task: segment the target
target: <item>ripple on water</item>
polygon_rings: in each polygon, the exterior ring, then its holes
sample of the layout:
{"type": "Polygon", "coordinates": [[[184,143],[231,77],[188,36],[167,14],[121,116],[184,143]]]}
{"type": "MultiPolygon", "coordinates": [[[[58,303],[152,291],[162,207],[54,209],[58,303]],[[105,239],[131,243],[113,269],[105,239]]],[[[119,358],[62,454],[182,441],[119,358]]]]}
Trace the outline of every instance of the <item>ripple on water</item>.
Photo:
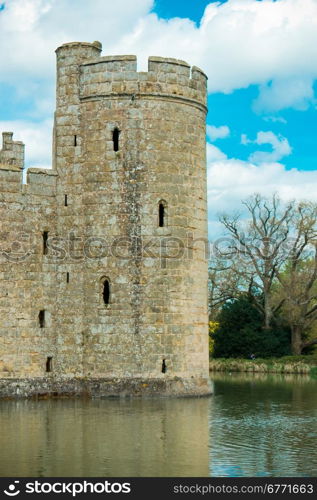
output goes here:
{"type": "Polygon", "coordinates": [[[210,398],[97,400],[87,401],[81,400],[13,401],[0,403],[0,448],[7,452],[0,454],[0,476],[7,476],[73,477],[114,476],[220,476],[317,476],[316,440],[317,436],[317,381],[266,378],[248,379],[224,376],[215,380],[215,396],[210,398]]]}
{"type": "Polygon", "coordinates": [[[294,381],[285,384],[280,376],[278,382],[270,377],[255,381],[248,380],[224,376],[223,381],[219,376],[215,382],[215,388],[216,396],[212,402],[209,420],[211,441],[209,449],[210,457],[210,474],[216,476],[226,476],[230,475],[247,476],[266,475],[275,476],[314,476],[317,472],[316,440],[317,436],[317,384],[294,381]]]}

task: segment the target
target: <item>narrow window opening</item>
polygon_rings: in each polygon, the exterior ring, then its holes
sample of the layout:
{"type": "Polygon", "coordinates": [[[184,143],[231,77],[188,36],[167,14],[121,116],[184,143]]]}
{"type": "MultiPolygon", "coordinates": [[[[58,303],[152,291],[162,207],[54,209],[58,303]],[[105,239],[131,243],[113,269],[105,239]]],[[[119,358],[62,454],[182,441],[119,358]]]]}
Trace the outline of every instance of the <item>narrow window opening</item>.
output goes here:
{"type": "Polygon", "coordinates": [[[77,135],[74,135],[74,146],[77,146],[77,135]]]}
{"type": "Polygon", "coordinates": [[[159,227],[164,227],[165,223],[165,207],[163,203],[161,202],[159,205],[159,227]]]}
{"type": "Polygon", "coordinates": [[[109,305],[110,301],[110,284],[108,280],[105,280],[103,286],[103,297],[104,303],[105,305],[109,305]]]}
{"type": "Polygon", "coordinates": [[[46,255],[47,255],[48,251],[48,232],[46,231],[44,231],[42,235],[43,239],[43,254],[46,255]]]}
{"type": "Polygon", "coordinates": [[[166,373],[167,370],[166,361],[167,360],[163,359],[162,366],[162,373],[166,373]]]}
{"type": "Polygon", "coordinates": [[[113,143],[113,148],[115,152],[119,151],[119,138],[120,132],[118,128],[115,128],[113,131],[112,135],[113,143]]]}
{"type": "Polygon", "coordinates": [[[65,194],[64,201],[64,206],[66,206],[67,208],[68,204],[68,198],[67,194],[65,194]]]}
{"type": "Polygon", "coordinates": [[[39,326],[40,328],[44,328],[45,326],[45,310],[40,310],[38,317],[39,322],[39,326]]]}
{"type": "Polygon", "coordinates": [[[66,274],[66,282],[69,283],[70,281],[70,274],[68,271],[66,274]]]}
{"type": "Polygon", "coordinates": [[[46,364],[46,372],[51,372],[52,370],[52,360],[53,358],[51,357],[47,357],[46,364]]]}

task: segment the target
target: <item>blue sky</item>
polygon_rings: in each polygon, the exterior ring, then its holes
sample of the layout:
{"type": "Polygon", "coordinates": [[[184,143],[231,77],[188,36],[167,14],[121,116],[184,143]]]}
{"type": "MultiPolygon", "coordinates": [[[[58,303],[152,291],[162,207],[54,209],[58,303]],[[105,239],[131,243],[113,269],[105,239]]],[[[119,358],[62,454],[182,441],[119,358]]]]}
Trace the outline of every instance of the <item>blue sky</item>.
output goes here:
{"type": "MultiPolygon", "coordinates": [[[[287,169],[296,168],[303,170],[312,170],[317,169],[316,143],[317,135],[317,125],[316,102],[307,103],[302,109],[286,108],[272,114],[258,111],[253,109],[253,104],[259,92],[257,85],[252,85],[245,89],[239,89],[229,94],[217,93],[210,94],[208,103],[209,111],[208,122],[218,126],[225,124],[231,129],[231,135],[222,140],[222,146],[231,156],[246,160],[251,152],[255,147],[250,144],[249,147],[242,145],[240,140],[241,132],[253,138],[260,129],[273,131],[277,135],[282,135],[287,137],[292,148],[292,154],[287,157],[284,162],[287,169]]],[[[187,17],[199,25],[205,9],[209,3],[226,3],[226,1],[210,0],[187,1],[175,0],[156,0],[152,11],[156,13],[162,18],[187,17]]],[[[270,151],[271,145],[263,145],[263,150],[270,151]]]]}
{"type": "Polygon", "coordinates": [[[189,0],[185,1],[177,0],[155,0],[153,8],[153,12],[157,13],[159,17],[169,19],[174,17],[187,18],[192,19],[198,26],[204,13],[205,7],[210,3],[215,3],[218,1],[212,0],[211,1],[205,0],[189,0]]]}
{"type": "Polygon", "coordinates": [[[317,134],[316,106],[317,52],[317,0],[228,0],[223,2],[203,0],[116,0],[76,0],[76,10],[73,0],[7,0],[0,12],[0,130],[13,130],[16,138],[26,143],[26,166],[50,167],[52,118],[54,109],[55,48],[62,43],[75,40],[92,41],[98,39],[103,43],[103,54],[137,53],[139,70],[145,70],[148,55],[160,55],[180,58],[199,66],[207,73],[209,90],[207,128],[209,216],[211,233],[217,231],[216,212],[236,210],[241,200],[256,191],[269,195],[277,190],[283,199],[298,198],[315,199],[317,184],[316,140],[317,134]]]}

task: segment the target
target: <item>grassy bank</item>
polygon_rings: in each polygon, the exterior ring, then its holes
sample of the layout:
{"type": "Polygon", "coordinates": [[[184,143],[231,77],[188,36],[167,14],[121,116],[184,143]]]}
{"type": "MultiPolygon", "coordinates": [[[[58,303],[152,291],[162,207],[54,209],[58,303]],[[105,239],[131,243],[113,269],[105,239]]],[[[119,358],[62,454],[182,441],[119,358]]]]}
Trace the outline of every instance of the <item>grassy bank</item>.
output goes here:
{"type": "Polygon", "coordinates": [[[257,359],[253,360],[241,359],[235,359],[231,358],[227,359],[220,358],[216,359],[210,359],[210,371],[233,372],[246,372],[279,373],[309,374],[317,376],[317,357],[315,354],[311,356],[288,356],[280,358],[257,359]]]}

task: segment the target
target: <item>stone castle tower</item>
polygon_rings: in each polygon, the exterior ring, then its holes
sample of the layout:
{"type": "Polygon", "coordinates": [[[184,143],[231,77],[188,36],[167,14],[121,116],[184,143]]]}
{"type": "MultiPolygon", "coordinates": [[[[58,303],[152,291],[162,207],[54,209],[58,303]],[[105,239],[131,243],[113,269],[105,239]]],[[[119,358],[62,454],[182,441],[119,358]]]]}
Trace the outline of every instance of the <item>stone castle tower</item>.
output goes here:
{"type": "Polygon", "coordinates": [[[12,140],[12,133],[3,133],[3,148],[0,152],[0,242],[0,396],[22,396],[45,393],[94,394],[98,395],[127,394],[203,395],[210,393],[208,370],[207,287],[207,234],[205,145],[206,77],[200,69],[179,60],[154,57],[149,58],[148,72],[137,72],[135,56],[100,56],[101,43],[66,43],[57,49],[57,99],[53,140],[53,166],[52,170],[28,169],[26,184],[22,184],[24,145],[12,140]]]}

